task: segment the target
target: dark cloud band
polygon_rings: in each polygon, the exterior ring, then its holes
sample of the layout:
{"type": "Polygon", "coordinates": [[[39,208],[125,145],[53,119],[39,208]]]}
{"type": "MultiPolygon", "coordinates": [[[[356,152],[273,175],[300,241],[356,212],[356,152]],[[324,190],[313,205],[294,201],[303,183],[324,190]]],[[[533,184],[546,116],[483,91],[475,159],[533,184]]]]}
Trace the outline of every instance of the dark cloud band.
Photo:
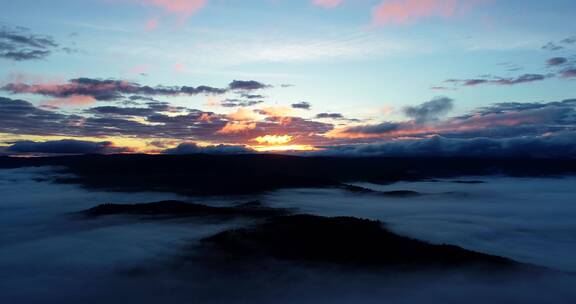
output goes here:
{"type": "Polygon", "coordinates": [[[0,29],[0,58],[18,61],[37,60],[46,58],[60,46],[51,36],[43,36],[31,34],[29,29],[19,27],[11,28],[3,25],[0,29]]]}

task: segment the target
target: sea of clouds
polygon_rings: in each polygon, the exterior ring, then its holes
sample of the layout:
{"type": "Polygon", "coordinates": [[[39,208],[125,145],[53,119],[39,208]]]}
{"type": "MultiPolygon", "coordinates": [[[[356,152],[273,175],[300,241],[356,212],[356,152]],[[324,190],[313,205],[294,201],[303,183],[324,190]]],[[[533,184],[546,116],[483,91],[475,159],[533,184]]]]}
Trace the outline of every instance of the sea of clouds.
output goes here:
{"type": "Polygon", "coordinates": [[[87,190],[75,185],[52,183],[53,179],[61,175],[56,168],[26,168],[0,171],[0,303],[221,303],[463,303],[574,303],[576,299],[576,280],[570,272],[576,271],[576,264],[572,258],[576,253],[576,190],[573,186],[576,178],[526,178],[492,177],[472,178],[486,183],[466,184],[445,180],[441,181],[397,183],[391,185],[357,184],[377,190],[412,190],[427,194],[419,197],[401,198],[346,193],[339,189],[303,189],[281,190],[254,197],[217,198],[205,199],[184,198],[168,193],[119,193],[87,190]],[[218,205],[226,205],[249,199],[259,199],[272,206],[295,207],[301,212],[332,216],[343,215],[379,219],[395,232],[437,243],[449,243],[554,269],[547,273],[529,274],[523,273],[481,274],[461,270],[437,272],[425,271],[410,273],[366,273],[314,268],[281,263],[228,272],[215,269],[192,260],[182,263],[177,261],[185,254],[194,254],[194,245],[203,237],[247,223],[185,220],[146,221],[114,217],[86,220],[74,213],[105,202],[126,203],[150,202],[164,199],[181,199],[218,205]]]}

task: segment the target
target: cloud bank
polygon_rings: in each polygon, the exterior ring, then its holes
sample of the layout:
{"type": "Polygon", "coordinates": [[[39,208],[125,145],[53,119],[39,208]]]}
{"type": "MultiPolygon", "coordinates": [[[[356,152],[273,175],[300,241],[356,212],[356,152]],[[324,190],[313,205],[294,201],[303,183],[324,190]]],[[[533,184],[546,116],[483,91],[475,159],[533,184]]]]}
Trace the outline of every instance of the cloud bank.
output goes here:
{"type": "Polygon", "coordinates": [[[22,141],[16,142],[7,148],[7,151],[18,153],[29,153],[52,154],[107,154],[114,153],[131,152],[129,149],[120,147],[115,147],[112,142],[107,141],[101,142],[95,142],[74,140],[64,139],[66,140],[38,142],[30,141],[22,141]]]}
{"type": "Polygon", "coordinates": [[[33,94],[58,98],[68,98],[76,96],[83,96],[90,97],[99,101],[109,101],[122,99],[128,95],[161,96],[196,95],[219,95],[224,94],[230,91],[250,91],[263,89],[271,86],[255,81],[241,81],[235,80],[229,84],[227,88],[217,88],[204,85],[196,86],[149,86],[130,81],[110,79],[78,78],[69,80],[67,83],[57,84],[48,83],[42,84],[8,83],[0,89],[13,94],[33,94]]]}
{"type": "MultiPolygon", "coordinates": [[[[406,155],[423,155],[426,150],[432,155],[512,156],[524,151],[516,147],[524,145],[527,155],[538,157],[574,157],[569,144],[576,142],[575,138],[570,136],[576,132],[576,98],[560,101],[526,103],[506,102],[478,108],[466,114],[457,116],[446,116],[454,107],[454,101],[447,97],[438,97],[418,105],[408,106],[401,110],[407,120],[368,123],[347,119],[340,113],[320,113],[310,118],[298,117],[294,107],[275,107],[257,106],[257,100],[224,100],[237,108],[234,112],[225,114],[205,111],[158,101],[146,94],[142,95],[130,95],[129,99],[115,105],[95,106],[71,114],[56,107],[37,106],[25,100],[0,97],[0,133],[23,136],[29,135],[80,138],[103,138],[111,142],[113,138],[128,138],[155,141],[162,139],[175,143],[182,142],[187,144],[173,151],[219,151],[213,148],[204,150],[204,144],[232,146],[255,146],[259,144],[256,139],[268,136],[287,136],[291,138],[290,145],[324,148],[327,153],[357,154],[406,155]],[[190,141],[203,143],[201,146],[188,146],[190,141]]],[[[259,87],[251,83],[234,87],[253,88],[259,87]]],[[[308,103],[297,104],[296,109],[307,109],[308,103]]],[[[134,92],[142,93],[148,89],[137,88],[134,92]]],[[[113,82],[112,91],[117,92],[117,83],[113,82]]],[[[24,151],[15,148],[10,151],[14,153],[24,151]]],[[[126,98],[121,90],[120,96],[126,98]]],[[[68,94],[57,91],[61,95],[68,94]]]]}
{"type": "Polygon", "coordinates": [[[448,138],[438,135],[423,139],[403,140],[390,142],[356,145],[349,145],[330,147],[319,154],[324,155],[362,157],[372,156],[395,157],[478,157],[482,158],[503,157],[559,158],[576,158],[576,133],[560,133],[554,135],[530,137],[521,137],[498,139],[481,137],[465,139],[459,138],[448,138]]]}
{"type": "Polygon", "coordinates": [[[238,145],[220,145],[200,146],[195,143],[183,143],[172,149],[167,149],[162,152],[164,154],[174,155],[181,154],[234,154],[255,153],[255,151],[244,146],[238,145]]]}

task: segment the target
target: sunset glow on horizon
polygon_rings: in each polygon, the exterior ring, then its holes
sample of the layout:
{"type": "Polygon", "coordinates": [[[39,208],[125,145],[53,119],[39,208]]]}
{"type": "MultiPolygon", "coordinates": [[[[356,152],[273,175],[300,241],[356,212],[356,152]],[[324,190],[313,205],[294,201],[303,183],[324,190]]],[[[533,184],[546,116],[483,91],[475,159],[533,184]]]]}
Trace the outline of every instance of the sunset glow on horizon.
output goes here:
{"type": "Polygon", "coordinates": [[[565,145],[572,141],[576,120],[573,84],[576,79],[576,29],[568,12],[576,10],[576,3],[559,0],[542,3],[534,1],[421,0],[320,1],[316,0],[277,1],[151,0],[125,1],[90,0],[82,3],[82,10],[70,0],[40,1],[24,0],[4,6],[5,18],[0,25],[0,65],[4,74],[0,79],[0,155],[66,151],[110,153],[173,153],[185,151],[272,151],[315,151],[319,153],[384,155],[394,150],[412,154],[414,140],[428,145],[431,138],[441,138],[442,151],[457,151],[481,142],[505,150],[524,140],[539,145],[565,145]],[[60,9],[56,15],[47,14],[57,5],[60,9]],[[556,16],[553,20],[544,18],[550,13],[556,16]]]}
{"type": "Polygon", "coordinates": [[[254,139],[257,142],[261,144],[274,145],[284,145],[290,143],[293,139],[293,137],[289,135],[264,135],[266,136],[261,136],[254,139]]]}

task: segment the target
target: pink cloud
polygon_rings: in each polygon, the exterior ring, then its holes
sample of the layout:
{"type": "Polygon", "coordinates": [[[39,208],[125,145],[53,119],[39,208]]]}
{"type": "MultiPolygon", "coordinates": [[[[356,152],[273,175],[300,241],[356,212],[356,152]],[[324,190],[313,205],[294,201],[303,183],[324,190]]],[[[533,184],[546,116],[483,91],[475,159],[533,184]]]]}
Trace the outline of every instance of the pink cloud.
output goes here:
{"type": "Polygon", "coordinates": [[[407,24],[412,23],[424,18],[431,17],[435,17],[450,18],[461,12],[467,11],[474,6],[489,0],[384,0],[373,9],[373,24],[377,25],[394,24],[407,24]]]}
{"type": "Polygon", "coordinates": [[[155,19],[151,19],[146,23],[145,30],[146,32],[155,31],[153,30],[157,29],[159,22],[157,18],[153,18],[155,19]]]}
{"type": "MultiPolygon", "coordinates": [[[[123,3],[136,4],[158,8],[167,13],[176,15],[181,22],[185,20],[199,11],[207,5],[208,0],[101,0],[110,3],[123,3]]],[[[148,31],[156,29],[158,25],[158,18],[151,18],[147,23],[145,29],[148,31]]]]}
{"type": "Polygon", "coordinates": [[[150,70],[150,65],[146,64],[141,64],[143,65],[138,65],[131,68],[129,70],[130,73],[135,74],[141,75],[142,74],[148,74],[150,70]]]}
{"type": "Polygon", "coordinates": [[[338,6],[344,2],[344,0],[313,0],[312,2],[314,5],[326,8],[333,8],[338,6]]]}
{"type": "Polygon", "coordinates": [[[0,81],[0,87],[10,83],[14,84],[37,83],[51,84],[55,85],[64,82],[65,78],[58,76],[48,76],[44,74],[32,74],[24,72],[10,72],[6,77],[5,81],[0,81]]]}
{"type": "Polygon", "coordinates": [[[228,122],[221,130],[217,131],[217,134],[232,134],[243,133],[252,130],[256,129],[257,125],[255,122],[248,122],[241,121],[237,122],[228,122]]]}
{"type": "Polygon", "coordinates": [[[183,18],[189,17],[194,14],[201,9],[206,5],[208,0],[139,0],[137,1],[143,4],[156,6],[166,11],[167,12],[181,16],[183,18]]]}

